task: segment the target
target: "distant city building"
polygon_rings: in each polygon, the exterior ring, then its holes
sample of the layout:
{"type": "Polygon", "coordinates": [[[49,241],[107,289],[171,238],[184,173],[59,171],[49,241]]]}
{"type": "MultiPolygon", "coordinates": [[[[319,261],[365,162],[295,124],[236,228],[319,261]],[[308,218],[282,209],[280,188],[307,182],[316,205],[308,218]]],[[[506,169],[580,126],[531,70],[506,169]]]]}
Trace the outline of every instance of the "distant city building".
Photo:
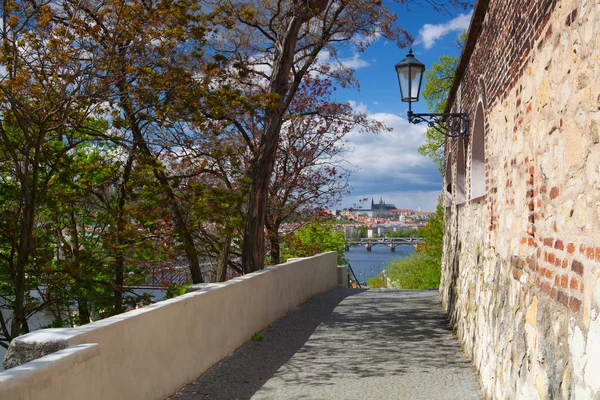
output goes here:
{"type": "Polygon", "coordinates": [[[352,214],[356,217],[361,216],[372,217],[381,217],[385,218],[390,217],[394,215],[393,210],[396,209],[396,206],[392,204],[388,204],[384,202],[383,198],[380,198],[379,204],[374,202],[372,198],[370,209],[353,209],[352,214]]]}

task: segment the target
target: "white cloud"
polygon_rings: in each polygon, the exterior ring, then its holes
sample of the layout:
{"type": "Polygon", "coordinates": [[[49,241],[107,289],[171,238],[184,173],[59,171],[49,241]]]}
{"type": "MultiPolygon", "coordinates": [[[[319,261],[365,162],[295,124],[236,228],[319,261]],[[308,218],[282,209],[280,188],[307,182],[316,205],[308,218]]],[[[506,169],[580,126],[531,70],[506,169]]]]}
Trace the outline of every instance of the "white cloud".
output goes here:
{"type": "Polygon", "coordinates": [[[353,100],[349,100],[348,102],[353,109],[361,113],[367,113],[368,111],[367,105],[362,102],[358,103],[357,102],[353,100]]]}
{"type": "Polygon", "coordinates": [[[461,14],[447,23],[435,25],[429,24],[425,24],[419,31],[419,43],[423,43],[426,49],[430,49],[435,43],[435,41],[452,32],[461,32],[467,30],[470,23],[472,12],[465,14],[461,14]]]}
{"type": "MultiPolygon", "coordinates": [[[[367,197],[379,199],[382,195],[385,200],[401,208],[416,208],[420,207],[425,210],[434,210],[437,203],[437,196],[442,192],[442,178],[435,164],[430,159],[419,154],[418,149],[425,141],[425,127],[411,124],[405,119],[396,114],[386,113],[373,113],[368,116],[387,125],[393,131],[376,134],[362,133],[357,130],[350,132],[346,137],[348,145],[354,150],[346,155],[346,159],[353,164],[357,172],[351,176],[350,182],[353,187],[351,195],[344,199],[342,207],[350,207],[359,198],[367,197]]],[[[365,104],[351,101],[352,108],[369,113],[365,104]]]]}
{"type": "Polygon", "coordinates": [[[329,52],[323,51],[318,54],[317,60],[317,64],[329,64],[335,69],[340,65],[346,68],[357,69],[364,68],[370,66],[369,62],[361,58],[359,53],[354,53],[351,57],[345,58],[332,58],[329,52]]]}
{"type": "Polygon", "coordinates": [[[364,68],[370,66],[369,62],[363,59],[361,59],[359,54],[355,53],[351,58],[341,59],[340,58],[340,62],[344,67],[353,69],[355,70],[360,68],[364,68]]]}

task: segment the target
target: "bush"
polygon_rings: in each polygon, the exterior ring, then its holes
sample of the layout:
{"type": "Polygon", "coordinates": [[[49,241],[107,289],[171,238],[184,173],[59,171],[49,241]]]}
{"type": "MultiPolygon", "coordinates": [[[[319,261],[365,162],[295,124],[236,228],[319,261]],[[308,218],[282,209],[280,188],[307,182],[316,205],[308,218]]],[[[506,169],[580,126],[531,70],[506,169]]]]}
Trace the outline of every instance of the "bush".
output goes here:
{"type": "Polygon", "coordinates": [[[443,209],[440,201],[437,207],[436,212],[429,220],[426,226],[419,230],[419,234],[423,237],[423,241],[418,245],[416,251],[407,257],[393,260],[386,266],[386,270],[379,276],[374,278],[374,284],[380,284],[386,275],[387,277],[383,284],[389,283],[388,287],[394,289],[438,289],[441,277],[441,261],[443,250],[443,209]],[[380,282],[375,282],[376,278],[380,282]]]}
{"type": "Polygon", "coordinates": [[[417,253],[412,253],[409,257],[392,260],[387,267],[387,274],[389,278],[389,288],[394,289],[435,289],[439,287],[441,275],[441,268],[440,261],[433,258],[425,254],[417,253]]]}
{"type": "Polygon", "coordinates": [[[367,286],[370,288],[386,288],[387,286],[387,281],[386,277],[384,273],[382,273],[374,277],[367,280],[367,286]]]}
{"type": "Polygon", "coordinates": [[[294,233],[287,236],[282,244],[281,251],[281,259],[283,263],[290,258],[312,256],[323,252],[336,251],[338,255],[338,266],[346,263],[344,257],[345,235],[343,230],[337,230],[330,222],[322,222],[314,221],[300,228],[294,233]]]}

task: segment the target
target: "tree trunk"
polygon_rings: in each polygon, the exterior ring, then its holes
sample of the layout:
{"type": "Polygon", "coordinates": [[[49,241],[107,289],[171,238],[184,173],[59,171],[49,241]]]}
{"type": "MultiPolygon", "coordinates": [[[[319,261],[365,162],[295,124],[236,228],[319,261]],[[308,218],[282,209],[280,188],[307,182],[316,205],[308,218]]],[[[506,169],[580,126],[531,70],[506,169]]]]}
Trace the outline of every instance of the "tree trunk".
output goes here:
{"type": "Polygon", "coordinates": [[[127,197],[127,185],[130,178],[134,159],[135,145],[132,147],[123,171],[123,178],[119,189],[119,193],[116,228],[117,229],[116,236],[115,266],[114,271],[115,275],[114,288],[114,314],[118,314],[124,312],[123,304],[124,282],[124,263],[125,255],[122,247],[126,242],[124,235],[125,227],[126,229],[124,210],[127,197]]]}
{"type": "Polygon", "coordinates": [[[23,199],[23,218],[20,233],[20,239],[17,258],[15,286],[15,300],[10,333],[13,339],[19,335],[22,327],[25,323],[26,316],[25,309],[25,292],[26,288],[25,281],[26,275],[25,270],[29,261],[31,249],[33,241],[33,234],[37,203],[38,175],[39,170],[38,159],[38,150],[36,148],[33,161],[25,166],[21,180],[23,199]],[[32,167],[31,176],[31,180],[29,174],[28,167],[32,167]]]}
{"type": "Polygon", "coordinates": [[[226,234],[222,249],[217,271],[217,282],[225,282],[227,277],[227,271],[229,259],[229,255],[231,244],[232,236],[230,232],[226,233],[226,234]]]}
{"type": "MultiPolygon", "coordinates": [[[[119,314],[124,312],[123,303],[124,272],[124,255],[121,249],[117,248],[115,260],[115,265],[114,270],[115,276],[113,292],[114,296],[114,314],[119,314]]],[[[120,242],[121,241],[117,240],[117,246],[120,247],[120,242]]]]}
{"type": "Polygon", "coordinates": [[[265,128],[259,146],[258,151],[253,161],[251,169],[251,184],[248,209],[248,216],[244,234],[242,254],[242,266],[245,274],[264,268],[264,230],[268,192],[271,175],[273,171],[282,122],[285,111],[285,101],[289,78],[299,31],[303,23],[303,19],[297,15],[293,15],[290,20],[286,31],[276,45],[279,51],[274,61],[269,93],[278,95],[278,103],[273,109],[267,110],[265,128]]]}
{"type": "Polygon", "coordinates": [[[280,263],[280,243],[279,236],[277,235],[271,235],[269,236],[270,246],[270,251],[271,261],[273,265],[281,264],[280,263]]]}
{"type": "Polygon", "coordinates": [[[77,300],[78,308],[78,323],[80,326],[86,324],[90,322],[90,313],[88,301],[86,298],[79,298],[78,296],[77,300]]]}

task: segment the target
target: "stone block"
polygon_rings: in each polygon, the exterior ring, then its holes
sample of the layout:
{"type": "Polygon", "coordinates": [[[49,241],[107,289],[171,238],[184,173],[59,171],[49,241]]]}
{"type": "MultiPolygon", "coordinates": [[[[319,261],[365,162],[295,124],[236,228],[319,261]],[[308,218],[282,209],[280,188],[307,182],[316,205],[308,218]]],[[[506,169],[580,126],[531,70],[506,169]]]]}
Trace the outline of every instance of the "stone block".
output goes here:
{"type": "Polygon", "coordinates": [[[596,320],[592,321],[588,332],[586,352],[587,360],[585,367],[585,376],[584,374],[585,383],[591,388],[593,392],[600,392],[600,321],[597,317],[596,320]]]}
{"type": "Polygon", "coordinates": [[[538,301],[538,297],[534,296],[530,305],[527,309],[526,316],[526,321],[535,328],[537,325],[537,317],[538,301]]]}
{"type": "Polygon", "coordinates": [[[5,356],[3,363],[4,369],[8,369],[16,367],[36,359],[40,358],[68,347],[67,340],[57,338],[55,339],[49,339],[41,342],[24,340],[13,340],[10,344],[5,356]]]}
{"type": "Polygon", "coordinates": [[[571,166],[579,164],[585,160],[589,147],[588,143],[583,136],[581,131],[573,121],[570,121],[565,124],[563,131],[565,143],[565,159],[568,165],[571,166]]]}
{"type": "Polygon", "coordinates": [[[573,368],[573,372],[576,377],[581,377],[583,373],[586,362],[585,350],[586,342],[582,330],[575,323],[574,319],[571,319],[571,325],[569,331],[569,344],[571,355],[571,359],[573,368]]]}

